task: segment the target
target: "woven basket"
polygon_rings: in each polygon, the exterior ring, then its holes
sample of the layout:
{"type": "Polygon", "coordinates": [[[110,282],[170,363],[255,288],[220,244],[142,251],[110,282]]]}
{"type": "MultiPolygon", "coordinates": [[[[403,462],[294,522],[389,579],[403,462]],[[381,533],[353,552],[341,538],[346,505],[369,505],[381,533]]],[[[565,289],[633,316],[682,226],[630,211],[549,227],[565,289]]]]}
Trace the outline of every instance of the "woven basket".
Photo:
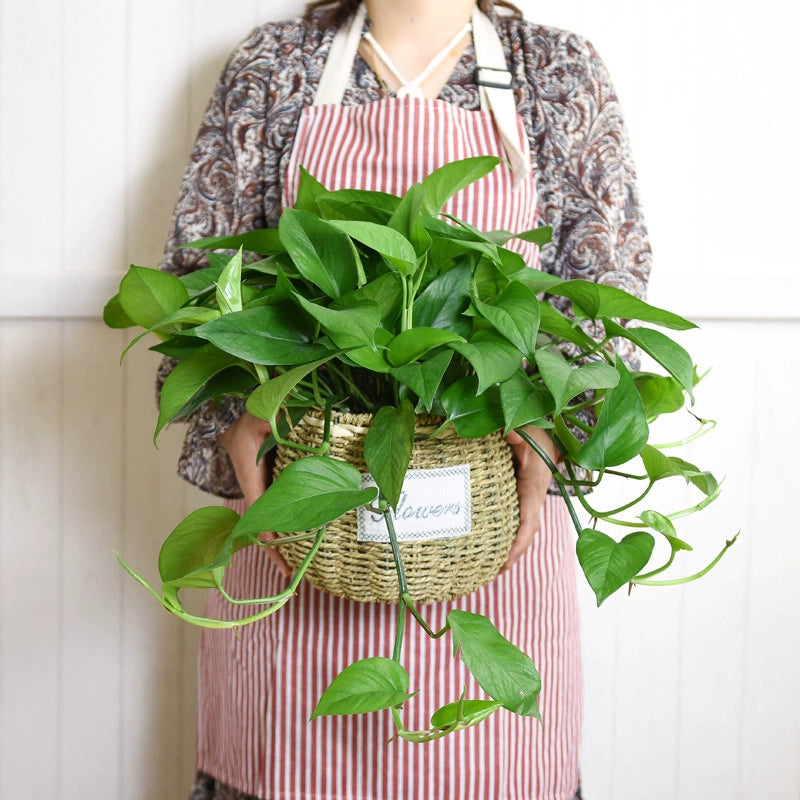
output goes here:
{"type": "MultiPolygon", "coordinates": [[[[458,538],[400,543],[410,594],[415,601],[422,604],[458,598],[474,591],[493,579],[506,559],[518,527],[518,505],[515,476],[510,450],[499,432],[478,440],[461,438],[449,427],[436,438],[422,438],[437,429],[437,418],[417,417],[417,434],[409,469],[429,469],[469,463],[472,504],[472,532],[458,538]]],[[[397,577],[389,543],[357,542],[357,514],[355,510],[328,524],[322,545],[305,575],[315,587],[337,595],[364,602],[395,602],[399,599],[397,577]]],[[[363,444],[372,415],[333,414],[331,430],[331,455],[349,462],[364,473],[363,444]]],[[[323,413],[311,411],[295,427],[289,437],[300,443],[317,446],[323,441],[323,413]]],[[[281,554],[293,568],[298,567],[311,547],[309,540],[282,545],[281,554]]],[[[274,475],[304,454],[293,447],[278,446],[276,454],[274,475]]]]}

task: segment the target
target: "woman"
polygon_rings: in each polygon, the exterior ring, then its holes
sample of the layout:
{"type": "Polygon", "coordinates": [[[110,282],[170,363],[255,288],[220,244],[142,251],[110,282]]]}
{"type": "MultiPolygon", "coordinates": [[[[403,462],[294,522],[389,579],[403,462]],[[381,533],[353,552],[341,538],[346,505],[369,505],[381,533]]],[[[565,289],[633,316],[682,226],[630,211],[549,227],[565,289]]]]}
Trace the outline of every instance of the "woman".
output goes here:
{"type": "MultiPolygon", "coordinates": [[[[590,278],[643,294],[651,258],[639,209],[625,130],[605,68],[589,44],[575,35],[525,22],[515,13],[501,15],[489,0],[403,0],[313,3],[304,19],[260,27],[233,53],[208,108],[189,164],[173,222],[164,268],[181,274],[202,264],[201,252],[176,248],[193,239],[276,225],[282,208],[293,203],[300,164],[332,189],[348,186],[401,192],[445,161],[493,152],[508,160],[461,204],[458,215],[483,227],[517,229],[541,222],[554,226],[554,243],[541,253],[541,267],[562,276],[590,278]]],[[[424,746],[392,741],[389,715],[306,720],[316,700],[334,675],[355,659],[391,649],[394,607],[348,602],[305,586],[282,612],[239,633],[204,631],[201,647],[197,800],[301,800],[432,800],[436,798],[569,800],[577,796],[581,693],[577,609],[571,537],[563,503],[547,492],[550,474],[518,441],[510,441],[516,455],[521,514],[520,529],[503,573],[491,584],[459,601],[426,608],[431,626],[438,627],[453,606],[489,615],[509,638],[533,656],[541,672],[543,728],[528,719],[498,714],[478,728],[424,746]]],[[[191,419],[180,466],[182,476],[243,511],[267,486],[266,466],[255,467],[255,456],[269,428],[233,401],[206,406],[191,419]]],[[[427,728],[422,712],[457,697],[468,678],[453,669],[447,643],[436,649],[416,631],[407,640],[408,667],[425,701],[408,703],[407,727],[427,728]]],[[[238,554],[226,577],[233,595],[264,596],[282,590],[289,568],[272,549],[249,548],[238,554]]],[[[212,598],[208,615],[236,615],[218,598],[212,598]]],[[[539,430],[539,441],[555,457],[556,446],[539,430]]],[[[529,263],[535,264],[539,254],[521,244],[529,263]]]]}

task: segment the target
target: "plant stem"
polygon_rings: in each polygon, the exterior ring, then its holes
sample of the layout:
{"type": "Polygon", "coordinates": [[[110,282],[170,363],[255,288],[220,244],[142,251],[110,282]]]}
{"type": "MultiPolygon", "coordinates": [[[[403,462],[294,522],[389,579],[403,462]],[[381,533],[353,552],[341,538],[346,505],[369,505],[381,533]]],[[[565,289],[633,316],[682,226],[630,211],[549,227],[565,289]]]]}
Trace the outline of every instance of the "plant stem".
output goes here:
{"type": "Polygon", "coordinates": [[[409,594],[406,594],[401,597],[407,609],[429,637],[434,638],[439,638],[451,629],[448,621],[441,630],[437,632],[433,631],[418,611],[414,602],[409,594]]]}
{"type": "Polygon", "coordinates": [[[391,515],[391,509],[387,506],[383,512],[384,517],[387,527],[398,579],[400,602],[403,603],[403,595],[408,595],[408,588],[407,581],[397,539],[396,533],[391,515]]]}
{"type": "Polygon", "coordinates": [[[677,585],[691,582],[700,578],[706,574],[718,563],[725,553],[735,542],[739,535],[739,531],[733,538],[733,539],[726,541],[725,545],[713,561],[700,571],[692,575],[682,578],[658,581],[645,578],[635,578],[631,579],[630,583],[639,585],[658,586],[662,586],[677,585]]]}
{"type": "MultiPolygon", "coordinates": [[[[560,474],[556,466],[544,451],[530,436],[523,428],[518,428],[514,431],[537,453],[554,476],[560,474]]],[[[564,486],[559,480],[555,482],[566,504],[574,526],[579,536],[583,529],[570,497],[564,486]]],[[[582,499],[582,493],[577,488],[578,497],[582,499]]],[[[570,473],[570,478],[574,480],[574,475],[570,473]]],[[[569,464],[567,461],[567,466],[569,470],[569,464]]]]}
{"type": "Polygon", "coordinates": [[[406,618],[406,606],[401,596],[398,606],[398,610],[397,625],[392,659],[399,664],[400,663],[406,618]]]}

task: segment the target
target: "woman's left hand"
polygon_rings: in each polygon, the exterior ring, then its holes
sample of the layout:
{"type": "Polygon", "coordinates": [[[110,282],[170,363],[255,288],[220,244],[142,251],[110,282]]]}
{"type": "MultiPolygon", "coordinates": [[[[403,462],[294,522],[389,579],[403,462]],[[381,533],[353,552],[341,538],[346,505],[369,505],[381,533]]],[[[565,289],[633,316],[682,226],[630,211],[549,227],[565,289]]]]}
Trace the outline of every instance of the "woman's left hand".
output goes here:
{"type": "MultiPolygon", "coordinates": [[[[507,560],[499,572],[505,572],[518,560],[531,545],[540,525],[540,515],[552,477],[551,471],[539,456],[517,433],[513,431],[505,438],[511,448],[516,470],[517,486],[520,518],[518,531],[507,560]]],[[[559,459],[559,450],[546,431],[529,425],[525,430],[555,464],[559,459]]]]}

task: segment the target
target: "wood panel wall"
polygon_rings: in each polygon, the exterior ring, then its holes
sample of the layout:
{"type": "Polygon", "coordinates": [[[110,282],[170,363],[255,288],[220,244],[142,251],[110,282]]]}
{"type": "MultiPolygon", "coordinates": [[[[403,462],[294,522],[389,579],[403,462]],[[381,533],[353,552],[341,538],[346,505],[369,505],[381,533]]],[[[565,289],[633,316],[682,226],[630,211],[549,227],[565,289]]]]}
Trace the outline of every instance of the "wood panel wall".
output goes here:
{"type": "MultiPolygon", "coordinates": [[[[270,0],[137,0],[111,4],[93,0],[0,0],[0,736],[0,798],[166,800],[186,796],[193,771],[196,633],[168,616],[116,566],[114,549],[153,578],[159,542],[178,518],[208,500],[173,476],[180,430],[169,430],[152,448],[154,358],[142,350],[118,365],[126,334],[106,331],[97,316],[128,262],[156,264],[194,131],[227,51],[256,23],[296,13],[299,3],[270,0]]],[[[718,430],[692,447],[692,457],[727,475],[723,500],[682,529],[696,549],[684,563],[700,566],[739,528],[741,538],[718,568],[701,583],[613,598],[598,611],[587,590],[583,595],[586,707],[583,766],[587,798],[675,800],[800,798],[800,696],[797,689],[800,542],[793,509],[796,435],[793,404],[800,386],[796,248],[791,248],[799,171],[791,153],[798,117],[789,82],[794,62],[789,12],[776,0],[735,10],[713,0],[656,7],[625,0],[608,7],[576,1],[547,8],[523,4],[528,17],[587,33],[606,58],[626,107],[657,256],[652,299],[700,320],[703,329],[687,340],[701,364],[714,367],[698,394],[698,412],[719,419],[718,430]]]]}

